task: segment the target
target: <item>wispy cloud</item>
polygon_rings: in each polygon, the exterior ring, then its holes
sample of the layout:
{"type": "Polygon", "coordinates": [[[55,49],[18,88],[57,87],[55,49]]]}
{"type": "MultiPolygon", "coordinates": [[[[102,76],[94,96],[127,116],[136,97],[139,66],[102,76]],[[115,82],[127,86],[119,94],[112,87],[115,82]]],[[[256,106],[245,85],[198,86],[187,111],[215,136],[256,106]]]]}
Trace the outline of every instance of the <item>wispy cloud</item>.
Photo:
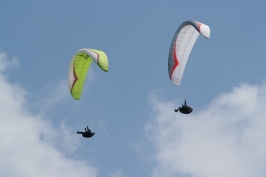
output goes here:
{"type": "Polygon", "coordinates": [[[173,102],[160,101],[156,93],[151,94],[150,100],[153,111],[150,122],[146,126],[147,137],[152,143],[155,148],[154,154],[157,165],[153,172],[154,177],[162,176],[167,177],[175,176],[188,177],[247,177],[251,176],[262,177],[266,175],[266,121],[265,117],[266,113],[266,83],[259,85],[242,84],[234,88],[228,93],[224,93],[210,103],[207,107],[202,110],[192,112],[190,115],[183,115],[179,113],[173,113],[177,105],[173,102]]]}
{"type": "Polygon", "coordinates": [[[118,170],[115,172],[110,174],[110,177],[125,177],[122,171],[123,170],[118,170]]]}
{"type": "Polygon", "coordinates": [[[51,109],[57,104],[67,99],[70,95],[68,87],[67,80],[65,79],[54,83],[49,83],[45,85],[42,92],[43,92],[42,99],[41,98],[42,102],[40,103],[41,107],[41,110],[45,112],[51,109]]]}
{"type": "Polygon", "coordinates": [[[11,61],[7,61],[7,55],[4,53],[0,53],[0,57],[2,61],[1,63],[2,65],[0,67],[0,71],[3,71],[7,69],[7,68],[11,68],[16,67],[14,68],[18,67],[20,63],[19,62],[18,58],[14,57],[11,61]]]}
{"type": "MultiPolygon", "coordinates": [[[[6,80],[4,75],[0,72],[0,139],[1,143],[0,150],[0,176],[11,177],[15,176],[18,177],[48,177],[46,176],[52,177],[65,176],[63,177],[83,176],[96,177],[98,173],[97,167],[93,166],[88,162],[67,157],[62,149],[57,144],[62,144],[72,152],[75,151],[75,147],[70,145],[74,140],[69,139],[68,132],[63,124],[61,130],[55,130],[50,122],[43,117],[42,114],[34,113],[26,109],[27,101],[25,95],[27,94],[25,90],[18,85],[11,84],[6,80]],[[62,133],[62,137],[55,136],[62,133]]],[[[4,71],[9,64],[5,54],[1,53],[0,56],[0,71],[4,71]]]]}

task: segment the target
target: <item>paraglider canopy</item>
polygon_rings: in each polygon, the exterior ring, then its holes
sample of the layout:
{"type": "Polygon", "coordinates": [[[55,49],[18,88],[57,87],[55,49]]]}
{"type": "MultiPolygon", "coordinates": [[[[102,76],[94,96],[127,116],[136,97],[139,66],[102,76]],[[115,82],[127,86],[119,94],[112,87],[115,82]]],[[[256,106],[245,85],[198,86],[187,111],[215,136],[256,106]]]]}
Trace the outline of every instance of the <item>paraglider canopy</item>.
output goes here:
{"type": "Polygon", "coordinates": [[[81,96],[83,88],[87,73],[92,61],[94,61],[103,71],[107,72],[109,68],[108,65],[108,60],[106,54],[102,51],[88,48],[84,48],[77,51],[72,58],[71,62],[70,63],[68,75],[68,81],[69,89],[71,94],[74,99],[79,100],[81,96]]]}
{"type": "Polygon", "coordinates": [[[195,42],[197,39],[199,34],[200,34],[206,38],[210,38],[210,30],[209,26],[206,25],[196,21],[185,21],[179,26],[174,35],[170,48],[168,60],[168,70],[170,79],[175,86],[179,86],[180,85],[184,70],[188,59],[195,42]]]}

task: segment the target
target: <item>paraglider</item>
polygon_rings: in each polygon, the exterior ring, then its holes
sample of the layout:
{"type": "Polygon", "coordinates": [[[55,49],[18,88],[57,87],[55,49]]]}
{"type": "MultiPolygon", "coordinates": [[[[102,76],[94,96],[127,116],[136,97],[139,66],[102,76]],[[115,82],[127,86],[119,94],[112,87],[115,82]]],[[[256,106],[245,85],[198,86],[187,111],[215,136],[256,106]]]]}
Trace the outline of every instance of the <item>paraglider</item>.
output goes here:
{"type": "MultiPolygon", "coordinates": [[[[109,67],[108,64],[108,60],[106,54],[102,51],[88,48],[84,48],[77,51],[72,58],[69,66],[68,75],[68,83],[71,96],[76,100],[80,100],[84,84],[88,70],[93,60],[103,71],[108,72],[109,67]]],[[[78,132],[77,130],[77,134],[82,134],[83,137],[88,138],[92,137],[96,133],[92,133],[88,126],[85,128],[85,132],[78,132]]]]}
{"type": "Polygon", "coordinates": [[[72,58],[71,62],[70,63],[68,74],[68,83],[70,92],[72,96],[75,100],[80,100],[84,84],[88,70],[93,60],[103,71],[108,72],[109,67],[108,66],[108,60],[106,54],[102,51],[88,48],[84,48],[77,51],[72,58]]]}
{"type": "Polygon", "coordinates": [[[178,107],[180,108],[173,110],[176,112],[180,111],[181,113],[186,114],[190,114],[193,110],[193,108],[192,108],[186,104],[186,99],[184,105],[182,103],[182,107],[178,107]]]}
{"type": "Polygon", "coordinates": [[[85,138],[92,138],[90,137],[94,136],[95,133],[94,132],[90,132],[92,131],[87,127],[89,126],[85,127],[85,132],[81,132],[77,131],[77,134],[83,134],[81,135],[85,138]]]}
{"type": "MultiPolygon", "coordinates": [[[[196,21],[184,21],[178,28],[175,33],[171,43],[170,48],[168,60],[168,70],[170,79],[175,86],[180,86],[184,70],[185,70],[186,64],[192,49],[199,35],[200,34],[206,38],[210,38],[210,30],[209,26],[206,25],[196,21]]],[[[178,110],[182,113],[188,114],[192,112],[193,109],[191,107],[190,111],[183,111],[182,107],[174,110],[177,112],[178,110]]]]}

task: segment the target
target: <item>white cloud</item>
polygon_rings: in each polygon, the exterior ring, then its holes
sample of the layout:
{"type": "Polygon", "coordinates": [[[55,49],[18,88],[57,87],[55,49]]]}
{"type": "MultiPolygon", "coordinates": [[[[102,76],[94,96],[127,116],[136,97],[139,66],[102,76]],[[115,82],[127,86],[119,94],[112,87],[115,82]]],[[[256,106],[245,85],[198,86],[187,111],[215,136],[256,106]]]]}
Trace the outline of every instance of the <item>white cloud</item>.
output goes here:
{"type": "Polygon", "coordinates": [[[240,86],[233,88],[231,92],[223,94],[211,102],[209,106],[202,110],[193,112],[189,115],[184,115],[173,111],[177,105],[173,102],[167,102],[159,100],[156,93],[151,94],[150,99],[153,110],[153,114],[151,119],[146,126],[146,131],[148,138],[153,144],[155,148],[154,154],[157,165],[153,172],[154,177],[164,176],[165,177],[177,176],[202,177],[251,177],[249,176],[264,177],[266,173],[266,83],[258,85],[241,84],[240,86]]]}
{"type": "MultiPolygon", "coordinates": [[[[63,150],[57,145],[61,144],[72,152],[76,149],[70,145],[74,141],[68,136],[69,134],[63,124],[61,130],[55,130],[50,122],[43,117],[42,114],[35,114],[26,109],[27,101],[25,98],[26,92],[18,85],[14,85],[7,82],[4,75],[0,72],[0,139],[1,143],[0,148],[0,176],[9,177],[17,176],[18,177],[48,177],[46,176],[52,177],[65,176],[63,177],[83,176],[96,177],[98,173],[97,167],[92,166],[89,162],[79,160],[67,157],[65,154],[69,150],[63,150]],[[62,136],[58,136],[57,134],[62,134],[62,136]]],[[[6,54],[0,54],[0,70],[4,71],[9,64],[5,55],[6,54]]]]}
{"type": "Polygon", "coordinates": [[[4,71],[5,70],[8,68],[17,68],[19,65],[20,64],[18,58],[16,58],[16,57],[12,59],[12,60],[8,62],[7,59],[7,57],[5,53],[0,53],[0,57],[2,61],[1,63],[2,65],[0,67],[0,71],[4,71]]]}

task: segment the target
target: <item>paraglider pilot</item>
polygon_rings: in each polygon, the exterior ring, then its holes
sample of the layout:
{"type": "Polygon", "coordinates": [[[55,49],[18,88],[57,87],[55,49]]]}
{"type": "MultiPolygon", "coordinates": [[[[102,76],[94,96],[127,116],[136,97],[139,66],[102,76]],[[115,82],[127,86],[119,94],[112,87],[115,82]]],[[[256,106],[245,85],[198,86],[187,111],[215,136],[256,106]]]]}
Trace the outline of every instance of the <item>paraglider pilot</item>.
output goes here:
{"type": "Polygon", "coordinates": [[[173,110],[176,112],[180,111],[181,113],[186,114],[190,114],[193,110],[194,109],[189,106],[188,107],[185,99],[184,106],[182,103],[182,107],[178,107],[180,108],[173,110]]]}
{"type": "Polygon", "coordinates": [[[95,133],[94,132],[90,132],[92,131],[87,127],[89,126],[85,127],[85,132],[81,132],[77,131],[77,134],[83,134],[81,135],[85,138],[89,138],[93,136],[94,136],[95,133]]]}

